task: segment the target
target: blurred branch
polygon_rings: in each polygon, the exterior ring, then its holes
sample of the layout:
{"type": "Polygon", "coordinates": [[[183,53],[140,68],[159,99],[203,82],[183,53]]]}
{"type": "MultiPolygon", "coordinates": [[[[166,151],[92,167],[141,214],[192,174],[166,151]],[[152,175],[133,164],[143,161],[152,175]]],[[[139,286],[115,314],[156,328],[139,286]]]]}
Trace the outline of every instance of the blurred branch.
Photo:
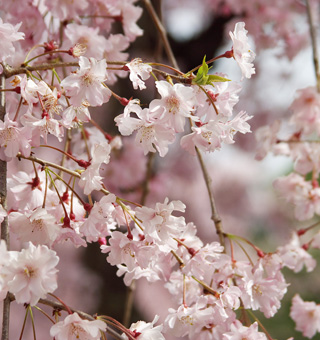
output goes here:
{"type": "Polygon", "coordinates": [[[171,64],[177,69],[178,69],[178,65],[175,57],[173,53],[169,42],[168,39],[166,30],[160,20],[150,0],[143,0],[144,4],[152,19],[160,35],[164,48],[169,59],[171,64]]]}
{"type": "Polygon", "coordinates": [[[310,2],[310,0],[306,0],[307,17],[308,17],[309,28],[312,45],[313,56],[313,60],[317,85],[317,92],[320,93],[320,77],[319,62],[318,55],[317,38],[317,34],[315,26],[313,22],[312,13],[310,2]]]}

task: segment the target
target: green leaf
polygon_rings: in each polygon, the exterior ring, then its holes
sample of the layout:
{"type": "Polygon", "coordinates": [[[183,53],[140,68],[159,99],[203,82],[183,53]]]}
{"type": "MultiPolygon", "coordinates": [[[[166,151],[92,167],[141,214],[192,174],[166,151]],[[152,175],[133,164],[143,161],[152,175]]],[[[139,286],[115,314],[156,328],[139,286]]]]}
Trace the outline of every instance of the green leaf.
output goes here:
{"type": "Polygon", "coordinates": [[[230,81],[229,79],[215,75],[208,75],[208,72],[210,69],[206,63],[206,56],[204,56],[203,60],[202,65],[198,70],[196,77],[192,80],[192,84],[203,85],[210,85],[214,86],[213,82],[221,82],[230,81]]]}
{"type": "Polygon", "coordinates": [[[216,75],[211,75],[207,76],[209,77],[210,84],[212,82],[222,82],[231,81],[231,80],[224,77],[223,77],[216,75]]]}

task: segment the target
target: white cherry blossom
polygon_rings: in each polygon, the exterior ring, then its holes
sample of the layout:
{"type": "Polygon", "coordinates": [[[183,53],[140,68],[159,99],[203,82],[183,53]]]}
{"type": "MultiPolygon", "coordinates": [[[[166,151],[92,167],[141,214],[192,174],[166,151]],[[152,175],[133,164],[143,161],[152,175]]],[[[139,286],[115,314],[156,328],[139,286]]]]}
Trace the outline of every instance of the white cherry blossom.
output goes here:
{"type": "Polygon", "coordinates": [[[150,65],[143,63],[141,59],[137,58],[126,64],[130,71],[130,75],[129,77],[133,84],[133,88],[136,89],[140,88],[139,89],[141,90],[146,88],[144,81],[145,80],[147,80],[150,76],[151,71],[152,73],[152,68],[150,65]]]}
{"type": "Polygon", "coordinates": [[[238,64],[241,70],[242,74],[242,80],[245,76],[247,78],[251,78],[251,75],[255,73],[255,69],[252,63],[255,57],[255,53],[251,50],[248,41],[247,32],[248,32],[245,28],[245,22],[238,22],[235,26],[234,32],[230,32],[229,34],[233,42],[233,47],[232,49],[234,58],[238,64]]]}

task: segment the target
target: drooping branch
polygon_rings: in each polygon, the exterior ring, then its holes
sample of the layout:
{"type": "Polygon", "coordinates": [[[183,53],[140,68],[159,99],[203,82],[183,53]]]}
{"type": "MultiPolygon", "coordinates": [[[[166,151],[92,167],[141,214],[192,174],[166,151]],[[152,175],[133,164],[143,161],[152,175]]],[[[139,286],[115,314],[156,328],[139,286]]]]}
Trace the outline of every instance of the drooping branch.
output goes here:
{"type": "MultiPolygon", "coordinates": [[[[199,149],[195,147],[197,155],[201,168],[205,182],[208,192],[210,203],[212,215],[211,219],[212,219],[215,225],[216,231],[219,237],[220,242],[224,247],[225,244],[222,225],[222,221],[218,213],[216,206],[214,197],[211,186],[212,180],[203,161],[201,153],[199,149]]],[[[171,47],[167,38],[166,32],[151,3],[150,0],[143,0],[144,3],[155,25],[159,32],[165,48],[166,53],[172,64],[178,71],[179,69],[176,59],[172,51],[171,47]]]]}
{"type": "MultiPolygon", "coordinates": [[[[0,160],[0,203],[6,211],[7,209],[7,162],[0,160]]],[[[2,333],[1,340],[9,340],[9,331],[10,309],[10,300],[8,294],[3,303],[3,309],[2,313],[3,317],[2,326],[2,333]]],[[[1,239],[5,241],[9,249],[9,236],[8,219],[6,216],[1,224],[1,239]]],[[[5,102],[5,92],[0,92],[0,118],[3,122],[6,113],[5,102]]],[[[5,77],[2,73],[0,80],[0,89],[5,89],[5,77]]]]}
{"type": "MultiPolygon", "coordinates": [[[[38,303],[44,305],[45,305],[57,310],[62,310],[67,311],[67,307],[60,302],[56,302],[48,299],[40,299],[38,303]]],[[[91,315],[84,312],[71,307],[68,307],[73,313],[77,313],[81,318],[86,320],[93,321],[97,319],[91,315]]],[[[108,326],[106,332],[111,335],[116,339],[119,340],[123,340],[123,337],[114,330],[108,326]]],[[[15,298],[13,294],[9,293],[8,297],[10,301],[11,302],[15,301],[15,298]]]]}

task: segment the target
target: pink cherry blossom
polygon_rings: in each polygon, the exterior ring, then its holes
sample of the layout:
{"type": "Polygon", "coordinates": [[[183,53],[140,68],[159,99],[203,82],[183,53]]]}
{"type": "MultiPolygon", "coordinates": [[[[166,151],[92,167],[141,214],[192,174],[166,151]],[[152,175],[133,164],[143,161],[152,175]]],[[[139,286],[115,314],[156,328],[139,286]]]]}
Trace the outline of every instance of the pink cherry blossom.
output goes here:
{"type": "Polygon", "coordinates": [[[320,214],[320,188],[316,187],[313,187],[311,181],[306,181],[304,177],[295,173],[291,173],[291,174],[285,177],[281,177],[275,180],[273,184],[276,190],[278,190],[285,199],[295,205],[295,217],[299,220],[305,220],[309,219],[313,217],[315,213],[320,214]]]}
{"type": "Polygon", "coordinates": [[[10,115],[6,114],[4,122],[0,120],[0,159],[7,161],[14,157],[20,152],[26,157],[30,156],[31,149],[29,136],[29,132],[26,128],[22,127],[18,127],[18,123],[10,120],[8,117],[10,115]]]}
{"type": "Polygon", "coordinates": [[[68,1],[62,0],[54,1],[46,0],[45,3],[48,8],[52,14],[54,16],[58,18],[62,22],[69,19],[74,19],[78,17],[88,6],[88,1],[86,0],[68,1]]]}
{"type": "Polygon", "coordinates": [[[92,106],[99,106],[108,101],[111,95],[111,91],[102,83],[107,80],[107,69],[106,71],[107,64],[105,59],[98,61],[93,58],[88,59],[82,56],[79,59],[79,63],[80,69],[75,73],[68,76],[61,82],[61,86],[66,92],[67,96],[70,96],[70,102],[75,106],[80,106],[85,100],[92,106]]]}
{"type": "Polygon", "coordinates": [[[105,333],[107,326],[103,321],[99,320],[87,320],[81,319],[77,312],[69,315],[62,321],[57,322],[56,324],[51,327],[50,332],[51,337],[55,337],[56,340],[72,340],[76,339],[81,340],[97,340],[101,338],[101,331],[105,333]]]}
{"type": "Polygon", "coordinates": [[[266,156],[269,151],[272,151],[273,146],[276,144],[277,140],[278,140],[277,135],[279,131],[281,123],[280,120],[276,120],[270,125],[262,126],[255,131],[255,136],[258,144],[255,159],[260,160],[261,160],[266,156]]]}
{"type": "Polygon", "coordinates": [[[221,147],[222,138],[223,134],[223,130],[221,126],[214,121],[210,121],[206,124],[204,124],[200,127],[192,126],[192,133],[187,135],[183,136],[180,141],[181,147],[193,155],[196,155],[195,147],[197,147],[201,150],[207,152],[212,152],[215,150],[219,150],[221,147]]]}
{"type": "Polygon", "coordinates": [[[151,71],[152,73],[152,68],[150,65],[143,63],[141,59],[137,58],[126,64],[130,71],[130,80],[132,81],[134,90],[139,88],[141,90],[146,88],[144,81],[145,80],[147,80],[150,76],[151,71]]]}
{"type": "Polygon", "coordinates": [[[60,226],[56,223],[56,219],[43,208],[37,208],[36,210],[30,213],[11,212],[9,216],[9,222],[10,228],[18,237],[21,242],[27,242],[31,241],[35,245],[41,244],[45,244],[51,246],[59,234],[60,226]],[[21,228],[22,224],[25,227],[21,228]]]}
{"type": "Polygon", "coordinates": [[[35,246],[29,241],[28,247],[20,252],[16,252],[10,261],[10,266],[6,266],[4,270],[5,275],[7,275],[8,288],[10,292],[14,294],[17,303],[27,303],[32,305],[36,305],[40,298],[45,298],[46,294],[54,292],[57,287],[57,271],[56,266],[59,261],[59,259],[55,251],[48,249],[48,247],[44,245],[35,246]]]}
{"type": "Polygon", "coordinates": [[[80,227],[80,231],[86,238],[87,242],[91,242],[96,241],[101,237],[105,237],[110,235],[110,231],[116,228],[116,223],[113,217],[113,213],[115,212],[115,208],[113,204],[116,200],[116,196],[112,194],[107,195],[109,196],[105,196],[98,202],[96,202],[90,212],[89,216],[80,227]]]}
{"type": "Polygon", "coordinates": [[[254,310],[259,310],[264,313],[267,318],[272,317],[277,312],[281,305],[280,302],[287,291],[287,287],[288,285],[285,281],[283,275],[279,272],[275,277],[269,277],[265,276],[264,269],[260,263],[252,272],[252,274],[247,275],[242,278],[244,285],[241,284],[239,285],[243,293],[242,292],[241,298],[245,307],[254,310]]]}
{"type": "Polygon", "coordinates": [[[151,114],[158,119],[162,123],[164,123],[174,128],[175,132],[183,132],[186,118],[188,117],[194,120],[199,120],[190,114],[194,111],[195,99],[195,95],[194,91],[192,87],[188,87],[181,84],[176,84],[172,85],[165,81],[157,81],[156,84],[158,91],[162,98],[160,99],[155,99],[151,102],[149,106],[151,114]]]}
{"type": "Polygon", "coordinates": [[[134,99],[129,101],[128,105],[125,107],[124,112],[115,118],[118,127],[121,134],[125,136],[130,135],[136,130],[137,132],[135,142],[143,148],[144,153],[153,152],[158,151],[161,157],[164,157],[168,151],[168,145],[173,143],[175,139],[175,135],[174,131],[170,126],[164,125],[152,116],[153,115],[148,108],[142,109],[139,104],[138,100],[134,99]],[[132,117],[129,115],[134,112],[138,118],[132,117]]]}
{"type": "Polygon", "coordinates": [[[90,104],[85,101],[79,106],[70,106],[65,110],[63,111],[62,115],[62,119],[61,123],[62,123],[64,127],[69,128],[73,127],[77,127],[81,124],[90,121],[91,117],[88,107],[89,105],[90,104]]]}
{"type": "Polygon", "coordinates": [[[172,239],[175,238],[179,238],[186,225],[185,222],[184,217],[177,217],[172,215],[173,211],[178,211],[185,212],[185,205],[180,201],[173,201],[171,203],[167,197],[163,203],[156,203],[155,208],[141,207],[136,208],[136,215],[138,219],[142,221],[142,224],[146,233],[152,237],[159,245],[163,245],[169,252],[173,249],[177,248],[177,242],[172,239]]]}
{"type": "Polygon", "coordinates": [[[311,339],[316,333],[316,332],[320,332],[320,306],[313,302],[306,302],[302,300],[300,296],[297,293],[292,300],[292,305],[290,311],[290,317],[295,321],[296,325],[296,329],[304,334],[302,335],[311,339]]]}
{"type": "MultiPolygon", "coordinates": [[[[35,176],[34,172],[28,173],[23,171],[19,171],[11,174],[8,179],[8,198],[9,204],[10,209],[31,210],[35,209],[43,204],[45,187],[45,172],[41,172],[39,167],[37,168],[38,176],[35,176]]],[[[48,189],[49,192],[52,189],[48,189]]]]}
{"type": "Polygon", "coordinates": [[[289,241],[286,245],[278,247],[277,252],[283,262],[283,266],[285,266],[297,273],[302,270],[303,266],[305,265],[308,272],[313,271],[316,266],[316,260],[304,249],[303,249],[298,236],[297,233],[292,233],[291,239],[289,241]]]}
{"type": "Polygon", "coordinates": [[[15,52],[15,48],[13,44],[13,42],[23,39],[24,39],[25,34],[21,32],[18,32],[19,29],[22,23],[18,24],[14,26],[9,23],[3,23],[3,21],[1,17],[0,20],[0,43],[1,47],[0,54],[0,61],[4,61],[9,57],[13,56],[15,52]]]}
{"type": "Polygon", "coordinates": [[[234,32],[228,32],[233,42],[233,56],[240,68],[242,73],[241,81],[244,77],[251,78],[251,75],[255,73],[254,65],[252,63],[255,57],[255,53],[251,50],[248,42],[247,31],[244,27],[245,27],[245,22],[238,22],[235,26],[234,32]]]}
{"type": "Polygon", "coordinates": [[[79,44],[86,49],[85,56],[90,57],[97,59],[104,59],[104,54],[105,46],[107,46],[107,39],[103,35],[99,34],[99,28],[93,28],[86,25],[80,25],[75,23],[71,23],[66,26],[65,32],[67,38],[63,46],[68,49],[72,46],[79,44]]]}
{"type": "Polygon", "coordinates": [[[320,133],[320,95],[317,91],[316,87],[308,87],[303,89],[297,90],[295,99],[292,104],[290,108],[293,112],[293,115],[291,116],[290,123],[294,125],[297,131],[302,131],[302,133],[307,135],[313,132],[320,133]]]}
{"type": "Polygon", "coordinates": [[[90,162],[91,163],[84,172],[81,173],[81,177],[79,181],[79,185],[84,191],[86,195],[90,194],[94,190],[100,190],[102,187],[102,178],[100,175],[100,167],[102,163],[109,164],[111,148],[109,143],[105,141],[105,142],[98,144],[94,145],[92,149],[92,158],[90,162]]]}
{"type": "Polygon", "coordinates": [[[237,320],[231,325],[231,329],[230,332],[224,333],[222,339],[225,340],[240,340],[244,339],[251,340],[267,340],[267,338],[265,334],[261,332],[258,331],[258,324],[257,322],[253,323],[250,327],[243,326],[239,320],[237,320]]]}

